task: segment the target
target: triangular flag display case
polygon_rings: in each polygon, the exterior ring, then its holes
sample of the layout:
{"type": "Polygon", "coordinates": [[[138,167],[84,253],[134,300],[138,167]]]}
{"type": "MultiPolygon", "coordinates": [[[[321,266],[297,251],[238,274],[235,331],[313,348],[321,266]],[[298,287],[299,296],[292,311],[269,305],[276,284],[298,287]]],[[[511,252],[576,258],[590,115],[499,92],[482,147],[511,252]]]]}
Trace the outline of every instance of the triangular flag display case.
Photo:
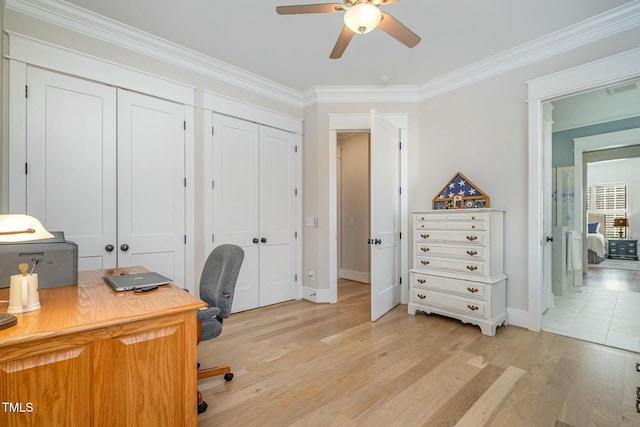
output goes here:
{"type": "Polygon", "coordinates": [[[490,208],[490,198],[481,190],[460,172],[457,172],[453,177],[441,190],[432,201],[432,209],[436,210],[453,209],[490,208]]]}

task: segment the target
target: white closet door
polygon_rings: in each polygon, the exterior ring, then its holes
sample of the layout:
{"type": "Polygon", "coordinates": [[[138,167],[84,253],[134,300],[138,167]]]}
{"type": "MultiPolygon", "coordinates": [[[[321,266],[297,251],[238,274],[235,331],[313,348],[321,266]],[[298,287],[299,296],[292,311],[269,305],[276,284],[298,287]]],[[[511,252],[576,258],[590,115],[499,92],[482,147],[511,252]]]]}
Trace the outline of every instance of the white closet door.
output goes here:
{"type": "Polygon", "coordinates": [[[399,233],[398,229],[399,193],[399,129],[379,114],[372,110],[371,115],[370,171],[371,187],[370,193],[371,197],[371,236],[374,241],[371,247],[371,319],[373,322],[400,303],[400,290],[398,269],[399,257],[399,233]]]}
{"type": "Polygon", "coordinates": [[[185,175],[184,155],[185,133],[184,127],[185,106],[124,90],[118,90],[118,248],[118,266],[140,265],[167,276],[179,284],[185,283],[185,175]]]}
{"type": "Polygon", "coordinates": [[[213,210],[211,220],[213,224],[213,246],[229,243],[242,247],[245,252],[244,261],[236,285],[233,304],[233,312],[248,310],[259,306],[259,250],[258,173],[258,142],[259,134],[257,124],[221,115],[213,114],[213,125],[214,129],[211,165],[213,173],[213,210]]]}
{"type": "Polygon", "coordinates": [[[263,306],[294,299],[296,295],[295,273],[296,245],[295,237],[296,213],[295,191],[296,177],[295,135],[290,133],[267,127],[260,126],[260,179],[259,183],[260,197],[260,305],[263,306]]]}
{"type": "Polygon", "coordinates": [[[27,73],[29,93],[27,101],[27,150],[28,172],[26,176],[27,198],[26,212],[42,221],[46,228],[52,231],[63,231],[67,240],[73,241],[78,245],[80,270],[116,267],[116,251],[105,251],[106,245],[116,245],[116,91],[111,87],[35,68],[29,67],[27,73]]]}

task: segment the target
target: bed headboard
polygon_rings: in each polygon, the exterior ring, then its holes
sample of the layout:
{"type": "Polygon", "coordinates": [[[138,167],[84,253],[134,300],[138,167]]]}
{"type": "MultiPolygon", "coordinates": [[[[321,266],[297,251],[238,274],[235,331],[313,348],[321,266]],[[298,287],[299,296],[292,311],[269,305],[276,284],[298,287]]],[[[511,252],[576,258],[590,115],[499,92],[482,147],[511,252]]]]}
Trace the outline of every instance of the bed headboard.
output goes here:
{"type": "Polygon", "coordinates": [[[588,213],[587,215],[588,221],[587,219],[588,223],[590,223],[599,222],[600,224],[599,233],[603,235],[604,236],[606,236],[606,230],[605,215],[603,214],[588,213]]]}

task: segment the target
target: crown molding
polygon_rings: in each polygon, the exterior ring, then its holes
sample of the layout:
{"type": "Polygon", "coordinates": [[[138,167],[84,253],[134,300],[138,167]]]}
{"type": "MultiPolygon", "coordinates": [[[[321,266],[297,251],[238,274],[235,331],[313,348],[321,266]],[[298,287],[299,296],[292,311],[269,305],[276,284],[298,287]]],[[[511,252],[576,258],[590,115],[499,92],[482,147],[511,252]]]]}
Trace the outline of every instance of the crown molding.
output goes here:
{"type": "Polygon", "coordinates": [[[405,86],[399,85],[394,86],[316,86],[304,92],[303,98],[305,107],[318,103],[335,103],[374,102],[418,102],[418,86],[409,85],[405,86]]]}
{"type": "Polygon", "coordinates": [[[640,0],[636,0],[555,32],[518,46],[415,86],[320,86],[301,92],[234,66],[65,2],[53,0],[2,0],[7,8],[63,27],[185,68],[286,104],[301,108],[318,103],[389,102],[418,102],[547,58],[627,30],[640,26],[640,0]]]}
{"type": "Polygon", "coordinates": [[[63,1],[47,0],[2,0],[7,8],[39,19],[125,48],[196,72],[267,97],[274,100],[298,107],[302,107],[302,96],[300,92],[288,87],[185,47],[137,29],[63,1]]]}
{"type": "Polygon", "coordinates": [[[634,0],[626,4],[590,18],[568,27],[507,50],[424,83],[419,88],[419,99],[423,100],[493,77],[500,74],[559,54],[636,27],[640,26],[640,0],[634,0]]]}

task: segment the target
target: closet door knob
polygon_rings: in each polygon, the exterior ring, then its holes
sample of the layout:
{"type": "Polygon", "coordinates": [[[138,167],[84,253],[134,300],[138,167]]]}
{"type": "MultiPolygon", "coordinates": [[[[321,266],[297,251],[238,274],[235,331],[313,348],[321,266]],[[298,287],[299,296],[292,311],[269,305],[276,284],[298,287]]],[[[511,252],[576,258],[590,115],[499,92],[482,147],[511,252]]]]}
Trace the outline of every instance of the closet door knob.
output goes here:
{"type": "Polygon", "coordinates": [[[109,244],[105,246],[105,251],[110,252],[111,252],[115,249],[114,245],[110,244],[109,244]]]}
{"type": "Polygon", "coordinates": [[[267,241],[267,239],[263,237],[259,240],[263,243],[266,243],[267,241]]]}
{"type": "Polygon", "coordinates": [[[120,246],[120,250],[124,252],[128,251],[129,249],[129,245],[127,244],[123,244],[120,246]]]}
{"type": "Polygon", "coordinates": [[[252,242],[255,244],[259,243],[259,239],[257,238],[253,238],[252,242]]]}

